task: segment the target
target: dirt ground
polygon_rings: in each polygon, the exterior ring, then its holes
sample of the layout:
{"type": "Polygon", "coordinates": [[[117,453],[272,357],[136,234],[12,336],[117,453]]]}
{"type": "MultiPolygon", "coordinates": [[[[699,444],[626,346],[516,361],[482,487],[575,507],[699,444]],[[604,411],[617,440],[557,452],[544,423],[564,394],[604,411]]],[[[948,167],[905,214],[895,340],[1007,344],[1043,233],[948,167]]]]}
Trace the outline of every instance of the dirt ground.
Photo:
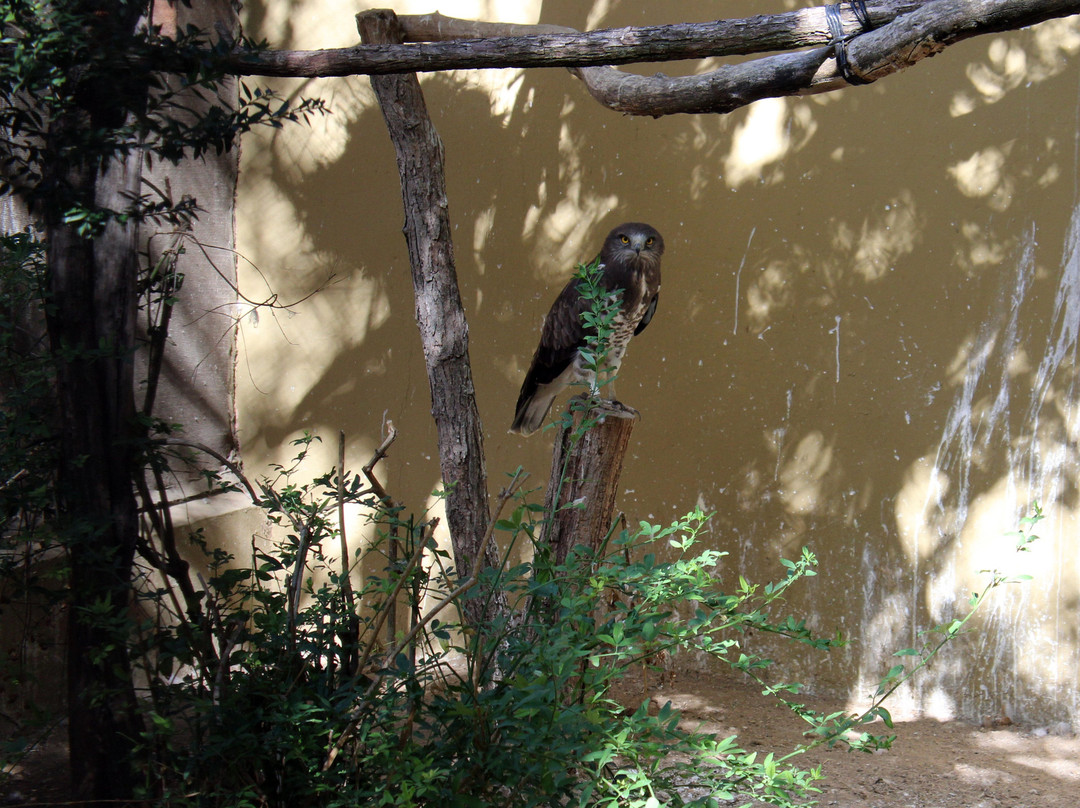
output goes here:
{"type": "MultiPolygon", "coordinates": [[[[891,749],[868,754],[819,747],[801,758],[801,767],[822,766],[825,777],[818,805],[839,808],[1078,808],[1080,804],[1080,738],[1053,735],[1044,728],[1017,726],[986,728],[958,721],[946,722],[925,719],[895,722],[894,734],[898,737],[891,749]]],[[[737,733],[747,751],[789,750],[800,741],[805,724],[785,708],[765,702],[754,687],[736,681],[686,675],[651,696],[654,705],[669,700],[694,727],[703,722],[705,731],[726,735],[737,733]]],[[[845,708],[838,702],[799,696],[799,701],[816,710],[827,712],[845,708]]]]}
{"type": "MultiPolygon", "coordinates": [[[[1080,804],[1080,738],[1053,735],[1044,728],[1015,725],[990,729],[958,721],[946,722],[923,720],[895,722],[896,742],[891,750],[870,754],[820,748],[801,758],[801,766],[822,765],[825,776],[818,805],[836,808],[1078,808],[1080,804]]],[[[799,742],[804,724],[782,707],[766,703],[752,686],[735,681],[685,673],[662,689],[653,691],[652,702],[660,706],[669,699],[690,725],[723,735],[737,733],[746,749],[785,750],[799,742]]],[[[15,778],[0,791],[0,806],[69,806],[64,788],[67,780],[66,751],[58,741],[32,754],[15,778]]],[[[799,698],[818,711],[842,709],[844,705],[822,699],[799,698]]]]}

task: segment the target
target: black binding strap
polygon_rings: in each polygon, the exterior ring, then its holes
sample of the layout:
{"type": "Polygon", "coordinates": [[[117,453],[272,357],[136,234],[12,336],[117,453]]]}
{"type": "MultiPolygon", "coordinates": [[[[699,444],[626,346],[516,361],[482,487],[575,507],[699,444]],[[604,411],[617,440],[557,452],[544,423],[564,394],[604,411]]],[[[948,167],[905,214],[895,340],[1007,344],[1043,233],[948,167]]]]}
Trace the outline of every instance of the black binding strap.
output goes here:
{"type": "MultiPolygon", "coordinates": [[[[845,37],[840,13],[841,3],[825,5],[826,18],[832,40],[831,45],[837,64],[838,72],[851,85],[862,85],[872,83],[853,72],[846,50],[846,40],[852,37],[845,37]]],[[[861,27],[860,33],[871,30],[873,26],[864,0],[851,0],[851,5],[853,12],[861,27]]]]}
{"type": "Polygon", "coordinates": [[[870,17],[869,12],[866,6],[865,0],[851,0],[850,5],[855,16],[861,27],[863,33],[873,30],[874,26],[870,17]]]}

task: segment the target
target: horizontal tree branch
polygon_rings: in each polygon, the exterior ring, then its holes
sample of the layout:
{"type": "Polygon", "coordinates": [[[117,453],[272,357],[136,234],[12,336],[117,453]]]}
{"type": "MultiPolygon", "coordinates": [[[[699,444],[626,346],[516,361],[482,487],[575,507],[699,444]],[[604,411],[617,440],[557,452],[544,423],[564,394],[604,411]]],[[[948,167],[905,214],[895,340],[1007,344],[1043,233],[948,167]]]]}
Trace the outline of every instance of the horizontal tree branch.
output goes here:
{"type": "MultiPolygon", "coordinates": [[[[407,44],[373,45],[322,51],[278,51],[238,55],[232,69],[241,74],[296,77],[402,73],[460,69],[566,67],[584,82],[590,94],[603,105],[625,114],[657,116],[680,113],[726,113],[762,98],[818,93],[849,86],[838,69],[824,6],[774,15],[701,23],[599,30],[586,33],[551,25],[520,25],[462,20],[435,14],[398,17],[407,44]],[[610,65],[740,55],[811,47],[797,52],[767,56],[688,77],[644,76],[619,71],[610,65]]],[[[866,4],[873,30],[864,32],[849,3],[840,8],[850,72],[855,82],[868,83],[906,68],[972,36],[1016,29],[1054,18],[1080,13],[1080,0],[879,0],[866,4]]]]}
{"type": "Polygon", "coordinates": [[[849,58],[857,74],[870,82],[908,67],[961,41],[977,36],[1014,30],[1052,19],[1080,14],[1080,0],[936,0],[907,15],[898,18],[888,26],[852,40],[848,49],[849,58]]]}
{"type": "MultiPolygon", "coordinates": [[[[832,45],[794,53],[773,55],[733,65],[725,65],[701,75],[685,77],[645,76],[624,72],[609,66],[575,68],[570,71],[581,79],[592,96],[606,107],[627,114],[656,116],[681,113],[726,113],[763,98],[818,93],[850,86],[848,80],[839,72],[832,45]]],[[[869,12],[876,29],[851,37],[846,45],[851,74],[862,83],[869,83],[915,64],[952,44],[974,36],[1016,29],[1054,18],[1080,13],[1080,0],[935,0],[923,3],[873,7],[869,12]]],[[[457,30],[443,19],[403,17],[403,24],[411,37],[466,35],[473,31],[494,31],[495,25],[460,22],[457,30]]],[[[816,8],[770,18],[771,24],[784,17],[788,36],[798,29],[793,17],[801,17],[805,35],[800,43],[827,42],[824,8],[816,8]],[[809,31],[812,24],[820,25],[822,31],[809,31]]],[[[777,43],[776,32],[758,28],[759,42],[777,43]]],[[[859,29],[853,15],[843,17],[845,32],[859,29]]],[[[751,29],[747,21],[727,21],[741,28],[751,29]]],[[[742,52],[751,52],[752,45],[746,44],[742,52]]]]}
{"type": "Polygon", "coordinates": [[[582,80],[591,96],[605,107],[626,114],[658,117],[673,114],[727,113],[764,98],[799,95],[839,89],[847,85],[832,66],[825,66],[831,59],[830,48],[819,48],[811,51],[766,57],[742,64],[725,66],[699,76],[671,77],[660,74],[648,77],[624,72],[612,67],[579,68],[571,71],[582,80]]]}
{"type": "MultiPolygon", "coordinates": [[[[520,25],[463,20],[436,14],[399,16],[407,44],[359,45],[354,47],[311,51],[273,51],[237,54],[231,66],[238,74],[287,77],[317,77],[367,75],[471,69],[545,67],[579,67],[743,55],[816,46],[830,42],[824,6],[779,14],[710,22],[594,30],[584,33],[554,25],[520,25]]],[[[870,0],[866,9],[875,28],[922,6],[921,0],[870,0]]],[[[845,34],[854,34],[861,28],[849,5],[844,5],[841,12],[845,34]]]]}

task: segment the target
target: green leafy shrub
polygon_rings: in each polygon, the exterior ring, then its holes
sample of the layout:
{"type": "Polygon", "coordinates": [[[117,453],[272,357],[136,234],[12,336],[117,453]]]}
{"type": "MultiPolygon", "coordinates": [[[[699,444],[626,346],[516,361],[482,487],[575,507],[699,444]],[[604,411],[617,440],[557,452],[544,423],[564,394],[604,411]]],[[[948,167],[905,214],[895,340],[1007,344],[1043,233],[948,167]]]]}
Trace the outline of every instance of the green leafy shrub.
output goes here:
{"type": "MultiPolygon", "coordinates": [[[[336,546],[336,476],[297,486],[289,469],[262,485],[266,512],[286,527],[286,538],[269,550],[254,548],[247,563],[208,549],[210,574],[199,620],[175,613],[146,623],[140,632],[151,720],[146,739],[148,795],[170,805],[587,805],[706,804],[708,798],[681,797],[687,788],[711,796],[748,792],[781,804],[808,793],[818,775],[754,758],[735,743],[684,729],[670,705],[650,716],[646,703],[624,705],[613,694],[619,683],[660,651],[697,650],[749,671],[768,664],[738,651],[738,631],[750,626],[827,648],[797,623],[768,617],[786,588],[814,570],[810,553],[788,566],[784,580],[759,590],[744,581],[731,594],[721,591],[716,569],[722,553],[697,546],[706,515],[697,512],[665,528],[647,525],[620,534],[596,557],[580,551],[556,568],[538,551],[534,563],[481,573],[479,586],[470,586],[430,538],[430,524],[403,519],[398,511],[378,510],[380,540],[362,554],[366,566],[382,565],[355,593],[356,610],[343,594],[345,577],[327,549],[336,546]],[[414,621],[410,637],[385,638],[381,630],[396,595],[411,615],[425,598],[460,607],[466,597],[486,597],[501,587],[517,608],[480,631],[445,621],[449,608],[414,621]],[[405,544],[407,562],[385,563],[391,541],[405,544]],[[678,551],[675,560],[661,562],[657,550],[678,551]]],[[[520,500],[510,517],[496,522],[511,544],[531,535],[535,508],[520,500]]],[[[170,604],[169,585],[145,589],[150,607],[170,604]]],[[[346,487],[350,499],[376,504],[354,476],[346,487]]]]}
{"type": "MultiPolygon", "coordinates": [[[[827,652],[843,640],[812,636],[802,618],[784,613],[784,593],[817,570],[812,552],[781,562],[782,578],[759,586],[736,575],[729,588],[717,570],[724,553],[700,546],[707,515],[696,511],[665,527],[646,524],[619,532],[595,555],[579,546],[560,567],[538,546],[530,563],[465,578],[430,538],[430,523],[403,519],[399,510],[376,510],[380,541],[357,556],[378,569],[354,595],[365,610],[350,609],[340,568],[323,548],[336,547],[335,492],[343,488],[332,475],[300,487],[290,482],[291,471],[281,471],[276,488],[264,483],[264,508],[293,530],[271,551],[255,550],[247,567],[217,554],[205,602],[217,657],[202,657],[194,628],[186,623],[157,627],[147,643],[154,719],[147,746],[156,750],[146,787],[167,805],[608,806],[708,805],[751,797],[778,806],[806,804],[816,792],[821,771],[794,766],[793,758],[820,742],[869,751],[893,742],[866,729],[879,718],[892,725],[882,700],[961,631],[968,618],[929,633],[942,641],[897,653],[917,664],[889,671],[871,708],[860,714],[817,715],[793,701],[798,684],[766,680],[774,663],[745,651],[740,640],[746,630],[770,632],[827,652]],[[807,741],[791,750],[750,753],[733,737],[717,737],[685,727],[670,703],[651,713],[646,695],[625,682],[660,654],[701,653],[750,677],[808,722],[807,741]],[[444,618],[467,597],[486,597],[501,587],[515,609],[481,629],[463,627],[444,618]],[[394,638],[379,637],[397,596],[413,618],[394,638]],[[405,545],[399,561],[387,563],[391,541],[405,545]],[[437,604],[420,619],[417,607],[425,598],[437,604]],[[297,574],[302,576],[303,599],[292,598],[297,574]],[[643,694],[628,704],[626,693],[643,694]]],[[[535,534],[537,507],[515,492],[516,479],[503,497],[516,503],[510,515],[494,523],[510,546],[535,534]]],[[[378,505],[354,476],[346,487],[350,499],[378,505]]],[[[997,574],[969,605],[976,608],[990,589],[1012,579],[997,574]]],[[[1034,538],[1022,531],[1021,550],[1034,538]]]]}
{"type": "MultiPolygon", "coordinates": [[[[765,680],[773,663],[745,651],[739,639],[746,630],[770,632],[826,651],[841,640],[812,636],[803,619],[784,613],[784,593],[816,570],[812,552],[783,562],[781,579],[758,586],[736,575],[729,587],[717,570],[724,553],[700,546],[707,515],[696,511],[665,527],[647,524],[617,533],[595,555],[580,547],[559,567],[537,546],[531,563],[465,577],[431,538],[431,522],[404,519],[399,510],[383,508],[355,476],[342,485],[333,474],[301,486],[291,481],[295,467],[262,484],[264,509],[286,529],[286,538],[269,549],[253,548],[248,563],[213,552],[200,622],[182,618],[145,625],[142,632],[151,720],[147,737],[147,797],[166,805],[353,806],[716,805],[717,801],[752,797],[778,806],[803,804],[815,793],[820,771],[795,767],[791,758],[817,743],[842,743],[868,750],[892,741],[865,732],[865,725],[889,715],[879,703],[862,715],[815,715],[790,700],[799,685],[765,680]],[[645,693],[621,685],[660,654],[699,653],[755,679],[810,723],[809,741],[795,749],[750,754],[732,737],[720,738],[685,727],[669,704],[651,713],[645,693]],[[374,506],[380,539],[350,561],[374,570],[349,600],[340,561],[327,554],[339,538],[333,515],[341,489],[348,499],[374,506]],[[488,597],[496,588],[506,592],[515,609],[485,627],[462,627],[449,618],[469,597],[488,597]],[[385,637],[386,617],[396,608],[411,615],[410,627],[385,637]],[[388,561],[394,541],[404,550],[388,561]],[[422,618],[418,605],[435,602],[422,618]],[[627,704],[627,692],[643,693],[627,704]]],[[[516,492],[516,479],[503,497],[515,503],[511,514],[494,522],[509,547],[534,535],[537,508],[516,492]]],[[[146,591],[151,604],[167,604],[167,587],[146,591]]]]}

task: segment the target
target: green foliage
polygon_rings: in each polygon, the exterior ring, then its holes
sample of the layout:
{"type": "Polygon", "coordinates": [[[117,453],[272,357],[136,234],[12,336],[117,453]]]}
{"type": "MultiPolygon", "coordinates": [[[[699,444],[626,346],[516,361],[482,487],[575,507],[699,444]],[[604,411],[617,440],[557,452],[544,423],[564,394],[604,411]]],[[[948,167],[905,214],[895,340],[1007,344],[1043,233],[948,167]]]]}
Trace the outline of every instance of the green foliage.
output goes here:
{"type": "MultiPolygon", "coordinates": [[[[900,649],[892,654],[903,661],[892,666],[881,679],[871,697],[871,705],[861,713],[837,712],[825,715],[804,709],[803,705],[788,703],[791,708],[812,726],[808,733],[816,739],[804,748],[796,749],[793,755],[823,743],[833,746],[841,742],[850,749],[869,752],[891,746],[897,736],[889,734],[877,735],[863,729],[879,720],[888,729],[893,729],[893,720],[884,703],[895,691],[929,665],[933,659],[946,645],[959,637],[992,591],[1003,585],[1030,580],[1031,576],[1005,574],[998,570],[980,570],[990,577],[981,591],[970,593],[966,613],[919,632],[923,642],[919,648],[900,649]]],[[[1032,508],[1032,515],[1020,518],[1020,529],[1007,535],[1016,540],[1016,553],[1029,552],[1031,544],[1040,538],[1031,531],[1045,516],[1037,501],[1032,508]]]]}
{"type": "MultiPolygon", "coordinates": [[[[805,619],[784,611],[787,590],[816,573],[813,553],[782,561],[779,579],[759,584],[720,569],[724,553],[700,547],[708,516],[697,511],[666,526],[646,524],[614,533],[596,554],[579,549],[559,566],[536,544],[529,564],[466,573],[433,541],[431,520],[410,518],[381,498],[378,487],[340,469],[304,485],[294,479],[312,439],[303,437],[294,466],[277,468],[261,487],[261,506],[281,535],[236,559],[195,532],[182,548],[163,510],[146,507],[149,530],[140,540],[139,623],[107,601],[83,603],[81,612],[114,637],[129,637],[141,669],[140,707],[146,720],[138,755],[147,803],[172,806],[603,806],[716,805],[718,800],[755,799],[784,807],[811,799],[822,773],[793,765],[792,757],[821,742],[868,750],[891,742],[865,731],[876,720],[892,723],[882,701],[963,630],[971,614],[930,631],[928,646],[899,652],[913,667],[896,666],[885,675],[873,707],[860,715],[818,715],[789,700],[800,685],[768,679],[774,664],[743,643],[747,631],[767,632],[825,652],[843,640],[812,635],[805,619]],[[697,653],[757,681],[809,723],[810,741],[788,752],[748,753],[734,737],[718,738],[687,726],[669,703],[654,713],[627,683],[664,655],[697,653]],[[360,552],[345,547],[333,513],[345,503],[363,503],[372,513],[378,539],[360,552]],[[515,608],[483,627],[455,623],[467,600],[502,590],[515,608]],[[184,556],[198,558],[196,574],[184,556]]],[[[1,0],[0,129],[6,138],[0,192],[17,192],[42,219],[72,225],[89,238],[112,219],[184,223],[197,213],[196,203],[152,187],[123,210],[101,209],[78,176],[136,150],[168,162],[223,151],[253,125],[279,126],[321,110],[319,102],[286,103],[270,93],[241,86],[237,106],[223,93],[223,59],[235,44],[190,28],[169,39],[136,24],[147,3],[117,0],[104,7],[88,1],[1,0]]],[[[50,372],[35,341],[25,351],[16,317],[0,320],[0,372],[20,383],[5,387],[0,409],[0,503],[4,508],[4,584],[45,589],[31,555],[49,545],[54,455],[50,372]]],[[[40,296],[41,248],[28,234],[3,240],[3,315],[40,296]]],[[[592,398],[607,381],[606,343],[619,302],[599,282],[596,265],[581,269],[591,370],[597,375],[592,398]]],[[[150,338],[165,337],[168,311],[183,281],[174,264],[180,246],[143,278],[150,338]]],[[[507,546],[534,540],[538,507],[519,496],[509,517],[494,521],[507,546]]],[[[153,419],[147,404],[145,459],[152,471],[164,471],[154,437],[172,428],[153,419]]],[[[992,588],[1019,578],[996,574],[969,605],[976,610],[992,588]]]]}
{"type": "MultiPolygon", "coordinates": [[[[95,249],[91,242],[110,224],[167,223],[182,231],[198,213],[197,199],[173,195],[168,179],[158,187],[145,179],[139,187],[121,188],[121,173],[108,170],[129,155],[149,164],[199,158],[231,148],[242,133],[258,125],[280,126],[323,110],[321,101],[287,102],[266,91],[236,86],[227,73],[226,62],[256,45],[188,26],[167,36],[151,24],[153,3],[146,0],[0,0],[0,193],[18,197],[39,232],[56,241],[43,246],[31,232],[4,239],[0,339],[0,475],[2,604],[10,598],[23,605],[66,599],[72,614],[86,617],[85,631],[72,631],[68,663],[76,678],[94,681],[69,708],[83,713],[70,724],[85,740],[73,746],[73,755],[92,767],[109,757],[89,747],[98,742],[123,753],[133,732],[129,705],[124,641],[130,633],[126,587],[133,537],[121,526],[135,521],[134,500],[121,493],[132,483],[148,501],[146,471],[160,479],[166,467],[155,439],[172,428],[152,417],[152,405],[171,306],[182,279],[173,260],[140,278],[139,290],[147,299],[150,371],[144,408],[136,424],[127,424],[126,405],[100,415],[98,406],[70,406],[60,414],[56,401],[90,403],[87,388],[132,361],[133,343],[120,315],[133,280],[110,274],[137,264],[135,256],[95,249]],[[94,479],[85,469],[110,456],[112,479],[94,479]],[[85,436],[104,437],[105,450],[74,449],[85,436]],[[114,710],[86,709],[92,700],[106,697],[96,689],[108,689],[114,710]],[[60,465],[68,485],[54,485],[60,465]],[[105,320],[115,318],[99,330],[85,323],[105,320]],[[50,312],[48,341],[41,312],[50,312]],[[97,301],[97,318],[73,316],[88,313],[97,301]],[[46,285],[54,295],[42,307],[46,285]],[[72,485],[90,478],[97,487],[72,485]]],[[[205,650],[211,639],[197,588],[189,581],[180,586],[194,646],[205,650]]],[[[187,566],[169,539],[159,553],[145,539],[138,544],[151,564],[182,580],[187,566]]],[[[129,780],[106,766],[90,773],[89,788],[98,792],[125,790],[129,780]]],[[[149,505],[146,518],[168,521],[149,505]]],[[[168,524],[157,524],[158,534],[168,535],[168,524]]]]}
{"type": "MultiPolygon", "coordinates": [[[[646,701],[626,705],[626,678],[664,653],[696,650],[743,671],[770,664],[739,649],[745,629],[772,631],[823,648],[832,643],[811,637],[800,621],[770,617],[786,588],[813,571],[810,553],[786,566],[783,580],[759,588],[743,580],[733,592],[723,591],[717,570],[724,553],[699,547],[707,516],[696,512],[665,527],[647,524],[617,534],[604,552],[592,557],[580,548],[558,568],[539,551],[533,564],[486,572],[485,586],[463,587],[449,559],[430,539],[429,525],[379,509],[379,541],[353,561],[371,571],[356,594],[364,609],[350,609],[340,566],[325,552],[336,545],[336,475],[303,486],[294,482],[295,465],[262,484],[264,509],[285,529],[285,538],[272,548],[253,547],[247,562],[212,553],[201,627],[177,613],[143,626],[140,645],[153,709],[145,748],[153,761],[147,768],[147,795],[169,805],[620,805],[705,805],[725,795],[746,794],[783,806],[810,794],[819,775],[746,752],[734,738],[716,738],[686,727],[670,704],[651,715],[646,701]],[[481,632],[448,622],[439,608],[489,593],[501,586],[516,608],[481,632]],[[399,595],[412,619],[412,629],[387,638],[381,630],[399,595]],[[401,543],[400,561],[388,563],[390,545],[401,543]],[[417,606],[435,602],[419,620],[417,606]]],[[[511,544],[528,535],[536,508],[520,497],[511,515],[496,522],[511,544]]],[[[348,500],[379,506],[357,477],[345,478],[348,500]]],[[[146,604],[159,610],[170,603],[167,586],[145,588],[146,604]]],[[[303,438],[300,462],[312,437],[303,438]]]]}
{"type": "MultiPolygon", "coordinates": [[[[430,520],[407,518],[355,475],[333,472],[306,484],[296,482],[314,436],[304,435],[294,462],[261,483],[261,507],[281,529],[278,541],[252,544],[245,558],[235,558],[194,533],[188,551],[204,556],[205,588],[189,598],[179,569],[146,569],[141,579],[141,612],[148,616],[133,632],[133,648],[141,662],[146,729],[139,750],[147,802],[172,806],[518,805],[523,806],[703,806],[754,799],[777,806],[807,805],[819,788],[820,770],[795,766],[794,757],[823,742],[871,751],[892,741],[868,731],[879,718],[892,727],[882,699],[960,633],[971,614],[936,630],[936,646],[897,653],[918,663],[911,671],[889,671],[872,708],[859,715],[817,715],[791,700],[800,685],[768,679],[775,665],[742,642],[748,631],[771,633],[825,652],[843,640],[812,635],[804,619],[786,612],[785,594],[817,570],[812,552],[781,560],[778,580],[758,584],[721,568],[726,554],[703,545],[709,515],[696,511],[665,526],[646,523],[619,531],[596,554],[578,546],[562,566],[553,565],[543,547],[534,545],[532,563],[484,571],[475,587],[432,540],[430,520]],[[750,752],[734,737],[717,737],[688,725],[669,703],[653,711],[636,676],[665,657],[690,652],[759,681],[765,696],[778,699],[808,722],[807,741],[793,749],[750,752]],[[370,507],[378,537],[371,546],[335,557],[341,537],[333,514],[343,501],[370,507]],[[505,592],[515,609],[479,631],[453,622],[469,597],[488,597],[496,587],[505,592]],[[390,633],[391,615],[408,621],[390,633]]],[[[517,492],[518,474],[507,490],[511,512],[493,523],[505,546],[532,540],[540,508],[517,492]]],[[[1018,536],[1020,550],[1030,545],[1035,516],[1018,536]]],[[[972,608],[994,587],[1015,579],[995,574],[972,608]]],[[[165,559],[169,550],[147,546],[147,558],[165,559]]]]}
{"type": "Polygon", "coordinates": [[[18,520],[20,535],[27,540],[42,528],[42,516],[49,513],[51,506],[49,492],[55,459],[52,438],[55,425],[51,422],[52,374],[45,347],[36,326],[42,316],[43,251],[41,245],[28,233],[0,236],[0,395],[0,517],[7,533],[15,529],[10,520],[18,520]]]}
{"type": "Polygon", "coordinates": [[[588,392],[591,398],[597,397],[602,389],[614,381],[614,370],[607,361],[609,340],[613,332],[615,320],[621,309],[622,290],[610,291],[603,283],[603,270],[598,256],[592,263],[576,267],[575,276],[578,280],[577,289],[583,302],[589,307],[580,314],[586,337],[586,344],[580,351],[583,360],[583,368],[593,376],[592,386],[588,392]]]}
{"type": "MultiPolygon", "coordinates": [[[[286,534],[273,546],[253,545],[246,561],[207,548],[209,575],[199,621],[175,612],[166,620],[169,586],[145,588],[148,611],[160,615],[140,631],[151,718],[145,740],[147,797],[162,805],[350,806],[354,805],[703,806],[751,798],[779,806],[805,805],[817,791],[821,771],[794,766],[794,757],[823,742],[869,751],[892,741],[868,730],[879,719],[892,726],[881,698],[862,714],[819,715],[792,701],[799,684],[766,680],[775,665],[743,644],[747,631],[768,632],[825,652],[843,640],[813,636],[803,619],[785,612],[784,594],[817,569],[811,552],[782,562],[779,580],[758,584],[734,574],[728,587],[721,569],[724,553],[702,546],[709,515],[696,511],[666,526],[645,523],[619,532],[595,555],[578,546],[559,567],[537,546],[531,564],[483,571],[480,587],[454,570],[452,560],[431,540],[431,525],[386,508],[356,476],[326,475],[307,485],[293,481],[313,436],[304,436],[296,463],[262,484],[264,509],[286,534]],[[748,752],[735,737],[718,737],[689,726],[669,703],[652,712],[636,675],[669,654],[702,655],[760,682],[765,696],[778,699],[808,722],[807,741],[791,750],[748,752]],[[368,573],[351,601],[340,562],[329,553],[340,539],[333,516],[342,489],[347,500],[373,507],[379,539],[363,552],[348,554],[349,564],[368,573]],[[504,590],[515,609],[481,630],[452,622],[469,597],[488,597],[495,586],[504,590]],[[410,621],[391,634],[385,631],[391,613],[410,621]]],[[[534,533],[537,508],[510,485],[515,507],[494,525],[510,546],[534,533]]],[[[887,673],[883,689],[912,674],[959,631],[949,625],[934,648],[898,652],[921,661],[913,671],[887,673]]]]}
{"type": "Polygon", "coordinates": [[[141,23],[152,5],[145,0],[113,0],[108,4],[86,0],[57,3],[40,0],[3,0],[0,4],[0,54],[0,127],[5,139],[4,157],[0,161],[0,193],[16,192],[36,215],[76,226],[82,235],[92,235],[111,218],[180,222],[192,218],[197,210],[195,199],[173,199],[166,187],[137,197],[125,211],[100,208],[77,177],[79,171],[96,171],[110,160],[138,150],[152,160],[178,161],[228,151],[242,133],[262,124],[277,127],[325,111],[321,100],[286,101],[268,90],[241,86],[238,99],[231,90],[225,61],[236,57],[235,49],[257,51],[262,47],[246,39],[239,42],[190,26],[168,36],[141,23]]]}
{"type": "MultiPolygon", "coordinates": [[[[314,436],[303,436],[295,462],[262,483],[262,507],[284,536],[270,547],[253,544],[247,559],[236,559],[191,537],[207,555],[206,590],[177,597],[171,579],[148,573],[143,595],[150,619],[138,633],[150,709],[144,745],[147,799],[166,805],[352,806],[356,805],[699,806],[752,799],[779,806],[806,805],[816,792],[821,771],[796,767],[794,758],[821,743],[866,751],[889,746],[894,737],[870,732],[877,721],[893,726],[883,700],[960,633],[971,614],[930,630],[936,644],[897,652],[915,666],[897,665],[885,675],[869,710],[821,715],[794,701],[802,686],[773,678],[774,664],[743,641],[749,631],[767,633],[825,652],[845,641],[812,634],[805,618],[786,612],[787,591],[816,573],[817,558],[805,547],[796,559],[781,559],[779,579],[760,584],[720,569],[725,553],[701,546],[709,515],[696,511],[666,526],[645,523],[613,533],[596,553],[578,546],[560,566],[535,538],[542,509],[518,493],[520,469],[502,497],[515,507],[492,522],[508,557],[516,542],[532,542],[531,563],[465,573],[432,541],[430,520],[407,518],[354,475],[327,474],[305,485],[294,481],[314,436]],[[717,737],[689,726],[669,703],[654,712],[635,678],[668,656],[692,653],[758,682],[765,697],[778,700],[807,722],[807,741],[790,750],[748,752],[735,737],[717,737]],[[361,552],[343,549],[334,515],[344,502],[362,503],[372,512],[378,540],[361,552]],[[502,590],[513,609],[482,627],[454,623],[468,600],[502,590]],[[350,580],[359,569],[366,575],[355,593],[350,580]]],[[[608,295],[594,297],[595,362],[603,368],[608,295]]],[[[976,609],[990,590],[1013,579],[996,574],[969,606],[976,609]]],[[[169,557],[168,536],[157,537],[165,545],[147,558],[169,557]]],[[[1031,541],[1029,523],[1020,537],[1021,550],[1031,541]]],[[[587,419],[574,430],[577,438],[591,425],[587,419]]]]}

